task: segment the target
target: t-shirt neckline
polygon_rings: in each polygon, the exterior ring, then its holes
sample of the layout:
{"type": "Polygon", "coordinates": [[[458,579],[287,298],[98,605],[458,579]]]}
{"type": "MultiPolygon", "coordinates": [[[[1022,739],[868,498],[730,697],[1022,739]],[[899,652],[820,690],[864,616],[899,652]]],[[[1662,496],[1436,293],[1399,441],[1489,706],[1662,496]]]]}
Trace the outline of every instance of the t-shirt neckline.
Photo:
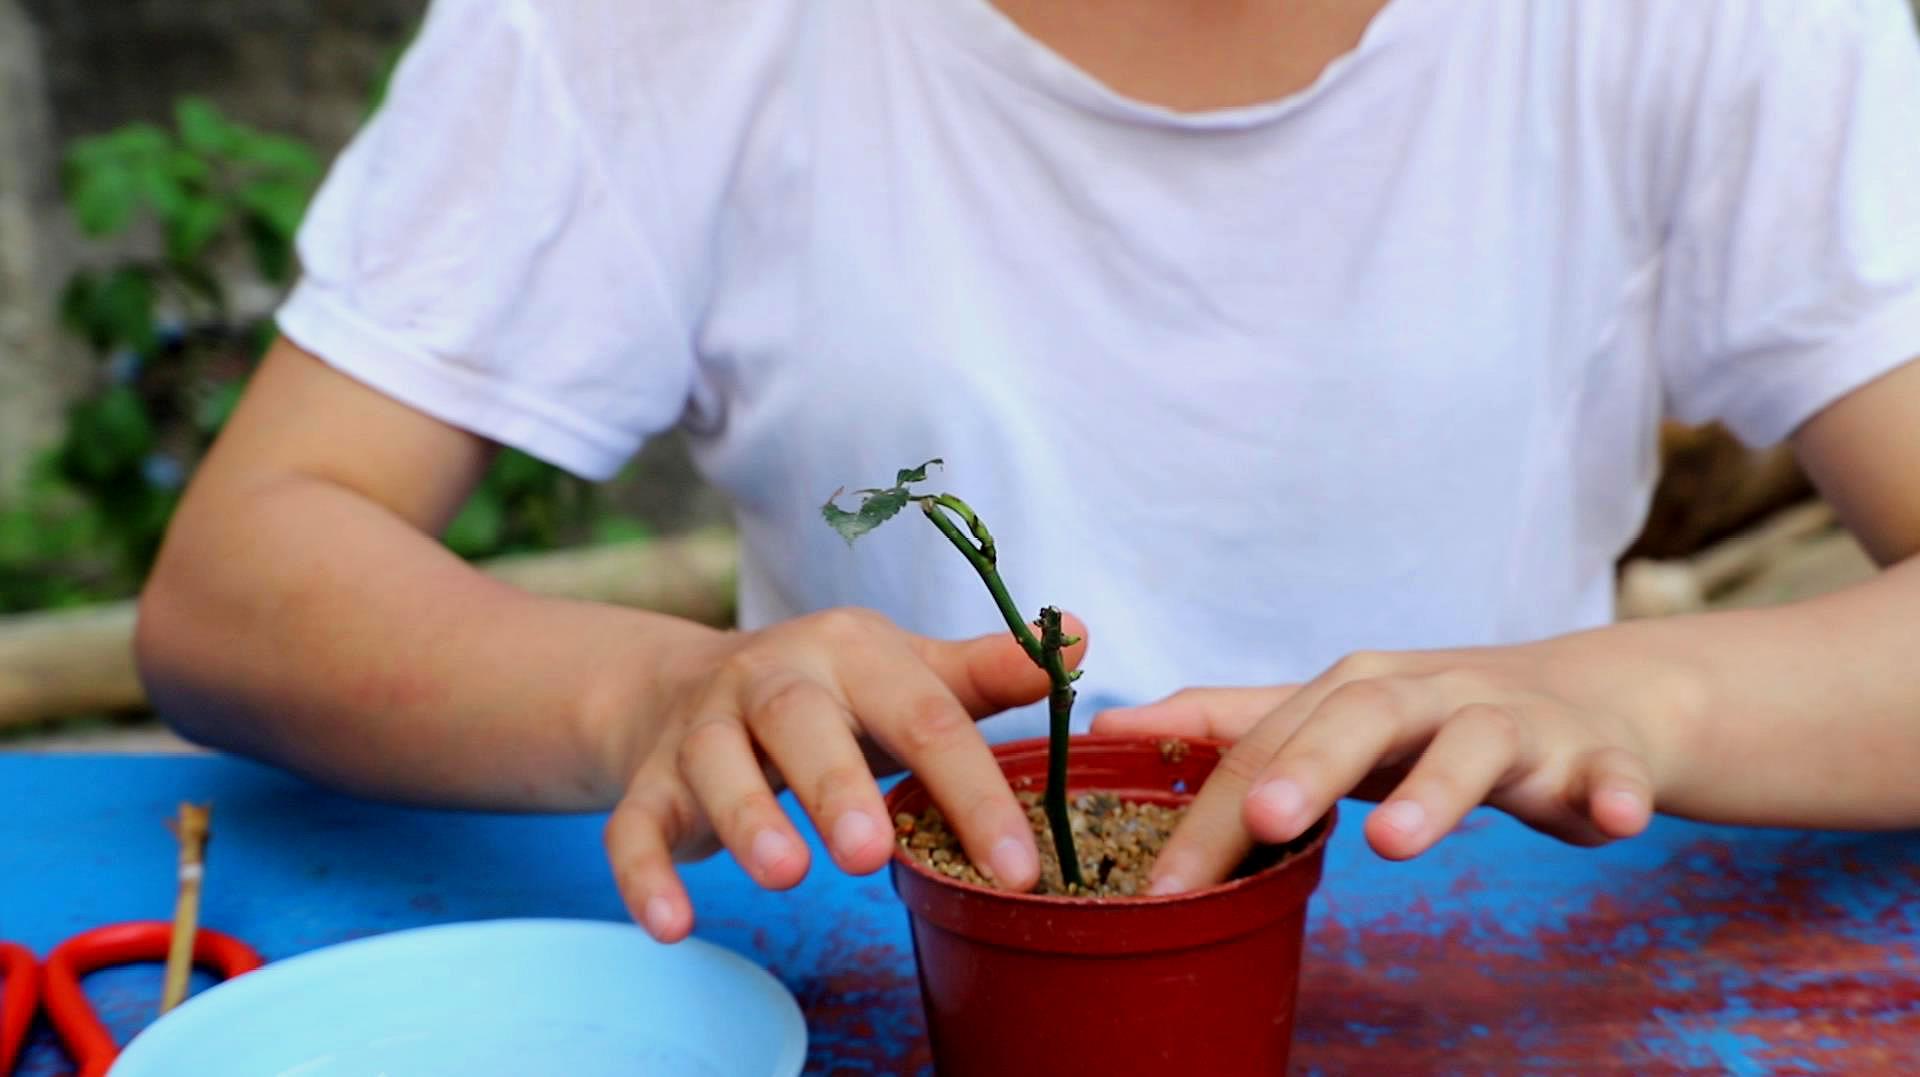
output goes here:
{"type": "Polygon", "coordinates": [[[1388,0],[1372,18],[1355,47],[1331,61],[1308,87],[1266,102],[1186,112],[1123,94],[1027,32],[989,0],[907,0],[949,26],[957,46],[968,49],[1004,73],[1068,103],[1116,119],[1136,124],[1196,130],[1249,128],[1269,123],[1296,111],[1321,96],[1360,62],[1377,52],[1398,30],[1417,0],[1388,0]]]}

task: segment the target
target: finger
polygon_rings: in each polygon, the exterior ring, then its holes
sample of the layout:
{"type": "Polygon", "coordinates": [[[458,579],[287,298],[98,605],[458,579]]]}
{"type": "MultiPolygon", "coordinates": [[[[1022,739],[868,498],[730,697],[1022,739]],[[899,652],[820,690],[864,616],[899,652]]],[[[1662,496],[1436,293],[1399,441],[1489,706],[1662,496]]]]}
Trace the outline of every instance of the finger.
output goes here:
{"type": "Polygon", "coordinates": [[[1238,740],[1300,689],[1297,684],[1268,687],[1195,688],[1183,690],[1159,701],[1139,706],[1112,708],[1095,716],[1091,731],[1098,734],[1168,736],[1238,740]]]}
{"type": "Polygon", "coordinates": [[[1385,678],[1343,683],[1323,693],[1300,691],[1229,752],[1200,792],[1155,865],[1150,893],[1168,894],[1223,881],[1257,842],[1282,843],[1298,837],[1375,767],[1392,757],[1403,745],[1414,703],[1412,681],[1385,678]],[[1303,721],[1297,714],[1316,693],[1322,697],[1303,721]]]}
{"type": "Polygon", "coordinates": [[[1369,844],[1388,859],[1407,859],[1422,853],[1455,828],[1464,816],[1516,773],[1529,768],[1529,733],[1514,712],[1493,704],[1474,704],[1459,709],[1443,724],[1408,775],[1381,806],[1371,812],[1364,827],[1369,844]]]}
{"type": "Polygon", "coordinates": [[[743,724],[730,715],[697,719],[682,738],[678,758],[680,776],[712,824],[720,840],[755,881],[770,889],[785,889],[797,884],[805,875],[810,857],[806,846],[775,799],[743,724]]]}
{"type": "MultiPolygon", "coordinates": [[[[1378,758],[1383,744],[1389,742],[1396,705],[1366,708],[1364,696],[1394,689],[1353,689],[1373,682],[1341,682],[1345,672],[1337,666],[1293,692],[1224,756],[1202,787],[1153,865],[1148,894],[1169,895],[1211,885],[1228,876],[1258,841],[1292,841],[1326,810],[1312,813],[1309,791],[1317,781],[1317,769],[1326,765],[1316,756],[1326,751],[1378,758]],[[1297,751],[1293,741],[1318,719],[1324,732],[1297,751]],[[1345,694],[1357,698],[1323,715],[1323,705],[1345,694]],[[1291,770],[1271,771],[1280,753],[1289,754],[1291,770]],[[1347,733],[1326,733],[1345,725],[1347,733]],[[1331,750],[1316,745],[1331,739],[1331,750]],[[1257,788],[1261,802],[1251,801],[1257,788]]],[[[1353,787],[1350,782],[1324,797],[1328,805],[1353,787]]],[[[1334,790],[1336,780],[1320,784],[1334,790]]]]}
{"type": "MultiPolygon", "coordinates": [[[[1015,638],[1006,631],[963,641],[943,641],[910,634],[906,636],[917,657],[944,683],[949,694],[975,719],[988,717],[1011,708],[1033,703],[1048,696],[1051,685],[1047,673],[1035,664],[1015,638]]],[[[1087,628],[1079,618],[1064,614],[1062,631],[1081,640],[1062,653],[1068,669],[1077,668],[1087,652],[1087,628]]]]}
{"type": "Polygon", "coordinates": [[[1431,724],[1424,722],[1424,694],[1415,682],[1395,677],[1346,683],[1328,694],[1254,779],[1245,799],[1244,814],[1249,831],[1259,842],[1280,843],[1295,839],[1376,769],[1392,763],[1430,736],[1431,724]]]}
{"type": "Polygon", "coordinates": [[[679,942],[691,933],[694,918],[690,900],[673,866],[672,849],[679,844],[684,832],[684,815],[658,789],[671,779],[659,774],[639,781],[610,814],[603,838],[618,890],[631,917],[661,943],[679,942]]]}
{"type": "Polygon", "coordinates": [[[837,862],[847,872],[866,875],[883,867],[891,856],[892,841],[886,808],[853,731],[852,718],[836,698],[817,682],[792,673],[748,686],[743,695],[749,731],[799,800],[837,862]]]}
{"type": "Polygon", "coordinates": [[[1643,760],[1633,753],[1617,747],[1595,750],[1581,761],[1579,780],[1575,784],[1574,809],[1585,816],[1607,838],[1618,839],[1636,836],[1649,827],[1654,809],[1651,772],[1643,760]]]}
{"type": "Polygon", "coordinates": [[[961,840],[969,859],[1004,888],[1028,891],[1039,879],[1039,859],[1032,828],[968,711],[931,670],[885,657],[883,652],[868,652],[843,667],[843,687],[861,727],[888,753],[916,773],[961,840]]]}

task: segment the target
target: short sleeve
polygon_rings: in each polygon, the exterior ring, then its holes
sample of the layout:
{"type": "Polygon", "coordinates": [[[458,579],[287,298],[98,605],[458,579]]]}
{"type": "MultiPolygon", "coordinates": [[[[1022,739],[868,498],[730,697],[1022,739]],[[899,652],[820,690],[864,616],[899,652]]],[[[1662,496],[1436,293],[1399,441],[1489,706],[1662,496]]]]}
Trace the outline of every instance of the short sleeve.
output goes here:
{"type": "Polygon", "coordinates": [[[334,164],[298,234],[302,279],[278,315],[281,332],[341,371],[424,413],[593,479],[615,473],[648,436],[672,426],[685,408],[691,382],[692,350],[683,313],[675,309],[657,251],[620,203],[530,10],[518,0],[436,0],[419,37],[396,71],[385,105],[334,164]]]}
{"type": "MultiPolygon", "coordinates": [[[[1906,0],[1797,0],[1774,9],[1781,24],[1750,36],[1761,44],[1730,86],[1704,94],[1692,164],[1664,256],[1657,335],[1669,401],[1675,416],[1688,422],[1723,421],[1750,445],[1776,443],[1836,399],[1920,355],[1920,45],[1906,0]]],[[[1739,8],[1757,20],[1767,5],[1739,8]]]]}

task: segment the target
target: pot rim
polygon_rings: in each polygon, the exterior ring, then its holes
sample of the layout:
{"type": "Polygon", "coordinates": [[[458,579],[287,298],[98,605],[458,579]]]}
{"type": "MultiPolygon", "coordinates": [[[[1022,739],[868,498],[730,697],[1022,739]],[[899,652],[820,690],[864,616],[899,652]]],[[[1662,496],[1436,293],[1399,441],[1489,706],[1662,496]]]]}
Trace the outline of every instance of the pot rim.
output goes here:
{"type": "MultiPolygon", "coordinates": [[[[1041,894],[1006,890],[956,879],[928,868],[906,853],[896,837],[891,862],[940,887],[990,900],[1036,908],[1123,908],[1145,910],[1222,898],[1271,881],[1273,877],[1294,870],[1315,870],[1338,815],[1336,804],[1303,833],[1312,837],[1283,859],[1255,873],[1203,888],[1169,895],[1145,895],[1126,897],[1099,897],[1041,894]]],[[[1206,737],[1088,734],[1072,737],[1073,744],[1088,747],[1139,748],[1160,752],[1164,744],[1173,740],[1192,747],[1211,749],[1222,755],[1233,745],[1231,741],[1206,737]]],[[[993,745],[995,758],[1047,747],[1049,739],[1044,736],[993,745]]],[[[887,793],[889,802],[911,783],[923,791],[925,787],[911,772],[887,793]]],[[[1178,803],[1190,803],[1194,794],[1184,794],[1178,803]]]]}

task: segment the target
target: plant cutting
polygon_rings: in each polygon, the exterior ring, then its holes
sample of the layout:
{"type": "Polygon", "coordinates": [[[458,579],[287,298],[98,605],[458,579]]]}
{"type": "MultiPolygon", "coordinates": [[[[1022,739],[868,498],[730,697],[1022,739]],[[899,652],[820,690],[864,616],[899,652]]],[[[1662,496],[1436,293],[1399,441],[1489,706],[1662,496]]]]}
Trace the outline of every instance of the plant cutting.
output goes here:
{"type": "Polygon", "coordinates": [[[908,909],[936,1067],[945,1075],[1032,1073],[1267,1075],[1284,1072],[1290,1041],[1308,897],[1317,885],[1332,813],[1287,846],[1258,849],[1226,884],[1172,896],[1147,896],[1143,885],[1153,857],[1228,745],[1217,741],[1069,735],[1079,671],[1068,669],[1062,652],[1079,641],[1065,632],[1059,608],[1048,605],[1027,621],[999,573],[1000,548],[978,512],[953,494],[917,492],[940,460],[897,472],[893,486],[857,490],[858,506],[843,509],[839,490],[822,508],[826,521],[850,544],[913,505],[968,560],[1026,655],[1049,676],[1049,736],[995,747],[1002,772],[1025,804],[1042,849],[1042,882],[1033,894],[993,888],[990,873],[968,863],[923,784],[910,775],[886,797],[897,828],[891,879],[908,909]]]}

